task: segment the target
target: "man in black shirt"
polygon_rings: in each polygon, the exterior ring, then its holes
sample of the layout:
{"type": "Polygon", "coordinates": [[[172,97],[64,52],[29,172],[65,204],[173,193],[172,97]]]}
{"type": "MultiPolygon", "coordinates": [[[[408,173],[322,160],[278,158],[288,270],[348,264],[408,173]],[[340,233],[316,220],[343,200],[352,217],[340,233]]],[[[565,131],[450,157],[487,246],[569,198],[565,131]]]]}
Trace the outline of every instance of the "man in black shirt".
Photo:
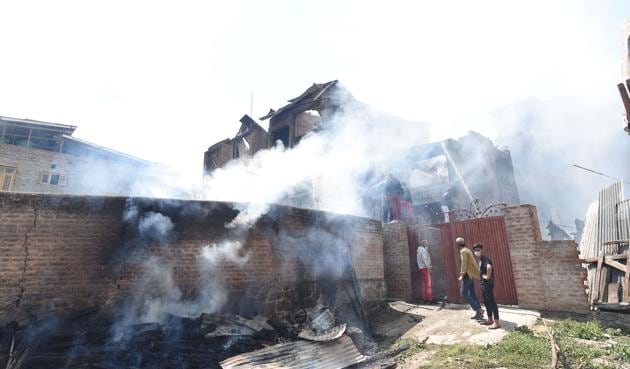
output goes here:
{"type": "Polygon", "coordinates": [[[487,256],[482,254],[483,244],[477,243],[473,245],[473,252],[479,260],[480,270],[480,281],[483,298],[488,317],[488,321],[481,323],[489,326],[488,329],[496,329],[500,327],[499,319],[498,306],[495,299],[493,291],[495,279],[495,271],[491,259],[487,256]]]}

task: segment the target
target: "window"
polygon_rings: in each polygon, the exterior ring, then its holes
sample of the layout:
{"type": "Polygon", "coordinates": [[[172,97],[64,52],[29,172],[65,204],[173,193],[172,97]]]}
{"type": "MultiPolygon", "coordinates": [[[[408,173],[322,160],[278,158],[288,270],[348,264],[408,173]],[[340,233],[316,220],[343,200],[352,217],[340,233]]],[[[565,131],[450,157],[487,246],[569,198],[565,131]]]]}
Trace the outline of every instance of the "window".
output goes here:
{"type": "Polygon", "coordinates": [[[62,186],[66,184],[66,177],[57,173],[44,172],[40,172],[40,184],[46,184],[54,186],[62,186]]]}
{"type": "Polygon", "coordinates": [[[15,167],[12,167],[0,165],[0,191],[11,191],[15,179],[16,171],[17,171],[15,167]]]}

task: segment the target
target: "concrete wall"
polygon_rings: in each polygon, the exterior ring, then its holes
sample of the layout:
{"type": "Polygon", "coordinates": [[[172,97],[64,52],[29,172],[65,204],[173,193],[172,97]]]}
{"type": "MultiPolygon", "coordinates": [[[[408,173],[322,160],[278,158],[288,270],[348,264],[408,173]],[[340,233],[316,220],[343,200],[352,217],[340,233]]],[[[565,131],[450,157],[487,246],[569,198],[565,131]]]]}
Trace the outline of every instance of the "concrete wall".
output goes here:
{"type": "Polygon", "coordinates": [[[146,178],[146,183],[151,183],[151,177],[161,173],[151,173],[148,167],[143,166],[88,157],[80,157],[73,155],[0,143],[0,164],[18,168],[12,189],[13,192],[59,193],[120,195],[134,192],[133,186],[139,178],[146,178]],[[65,184],[60,185],[40,184],[40,174],[43,172],[65,176],[65,184]],[[54,165],[54,169],[50,168],[54,165]]]}
{"type": "MultiPolygon", "coordinates": [[[[0,293],[0,304],[11,307],[2,311],[2,319],[11,319],[16,315],[22,318],[48,311],[80,308],[123,299],[134,293],[134,287],[143,277],[142,262],[153,255],[172,269],[175,282],[182,292],[184,299],[193,299],[209,286],[200,285],[201,270],[198,261],[201,247],[225,240],[230,234],[224,225],[239,213],[226,203],[111,197],[0,193],[0,293]],[[174,225],[173,236],[164,245],[154,240],[138,243],[138,229],[123,220],[123,213],[133,205],[142,214],[159,213],[170,218],[174,225]]],[[[294,308],[296,303],[313,304],[319,297],[315,288],[321,277],[338,266],[332,256],[348,253],[365,299],[382,300],[385,295],[383,251],[383,234],[380,222],[369,219],[278,206],[274,207],[247,232],[241,254],[249,257],[243,265],[222,259],[217,275],[229,293],[225,309],[235,309],[242,305],[255,306],[258,311],[273,311],[294,308]],[[323,270],[322,264],[334,268],[323,270]]]]}
{"type": "Polygon", "coordinates": [[[589,309],[584,283],[586,276],[586,270],[581,267],[576,244],[572,241],[542,241],[536,209],[533,205],[520,205],[506,208],[506,223],[513,269],[519,304],[520,307],[544,310],[586,313],[589,309]]]}

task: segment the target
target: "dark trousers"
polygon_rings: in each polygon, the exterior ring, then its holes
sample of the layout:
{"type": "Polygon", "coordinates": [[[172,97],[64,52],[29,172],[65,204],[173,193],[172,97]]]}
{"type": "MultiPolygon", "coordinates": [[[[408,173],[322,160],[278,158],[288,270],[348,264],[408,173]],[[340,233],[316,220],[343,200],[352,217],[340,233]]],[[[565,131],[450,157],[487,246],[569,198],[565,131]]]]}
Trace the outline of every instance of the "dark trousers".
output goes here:
{"type": "Polygon", "coordinates": [[[498,306],[495,299],[493,290],[494,286],[493,283],[481,283],[481,288],[483,296],[485,308],[486,308],[488,319],[492,319],[499,320],[498,306]]]}
{"type": "Polygon", "coordinates": [[[461,294],[471,307],[475,311],[479,310],[481,307],[476,295],[473,280],[466,275],[463,278],[460,285],[460,290],[461,294]]]}
{"type": "Polygon", "coordinates": [[[383,222],[389,222],[395,220],[401,220],[401,200],[399,195],[391,195],[386,197],[386,202],[384,205],[383,222]]]}

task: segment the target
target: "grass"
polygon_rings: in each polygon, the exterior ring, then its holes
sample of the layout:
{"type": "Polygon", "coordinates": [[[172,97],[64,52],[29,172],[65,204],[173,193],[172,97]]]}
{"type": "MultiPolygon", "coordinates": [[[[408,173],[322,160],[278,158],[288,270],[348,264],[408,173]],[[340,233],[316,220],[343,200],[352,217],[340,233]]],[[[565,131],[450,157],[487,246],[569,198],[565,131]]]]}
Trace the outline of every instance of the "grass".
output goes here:
{"type": "Polygon", "coordinates": [[[568,337],[584,339],[597,341],[603,339],[605,334],[607,333],[598,321],[578,322],[571,319],[553,323],[552,326],[557,336],[568,337]]]}
{"type": "Polygon", "coordinates": [[[616,360],[627,363],[630,363],[630,343],[625,342],[627,343],[621,343],[615,346],[610,350],[611,352],[611,356],[616,360]]]}
{"type": "Polygon", "coordinates": [[[399,356],[397,357],[401,359],[405,359],[413,356],[420,352],[425,350],[426,348],[425,344],[419,342],[419,341],[412,339],[398,339],[390,348],[394,349],[403,345],[409,345],[409,348],[402,352],[399,356]]]}
{"type": "Polygon", "coordinates": [[[550,350],[546,340],[527,329],[520,329],[509,333],[499,344],[484,346],[459,344],[459,345],[442,346],[427,365],[419,367],[426,369],[459,369],[464,368],[477,369],[504,367],[509,368],[536,369],[547,366],[550,361],[550,350]]]}
{"type": "MultiPolygon", "coordinates": [[[[499,367],[513,369],[535,369],[548,367],[551,360],[551,352],[549,340],[544,334],[538,334],[525,327],[521,327],[510,333],[500,342],[494,345],[483,346],[462,344],[433,347],[437,353],[431,357],[429,362],[418,368],[427,369],[487,369],[499,367]]],[[[612,361],[630,363],[630,331],[626,328],[604,329],[598,321],[580,322],[568,319],[563,321],[552,323],[556,341],[561,351],[559,357],[558,368],[606,369],[616,367],[612,361]],[[609,336],[619,343],[610,348],[602,348],[604,342],[609,336]],[[610,364],[592,364],[595,358],[602,358],[610,364]]]]}

